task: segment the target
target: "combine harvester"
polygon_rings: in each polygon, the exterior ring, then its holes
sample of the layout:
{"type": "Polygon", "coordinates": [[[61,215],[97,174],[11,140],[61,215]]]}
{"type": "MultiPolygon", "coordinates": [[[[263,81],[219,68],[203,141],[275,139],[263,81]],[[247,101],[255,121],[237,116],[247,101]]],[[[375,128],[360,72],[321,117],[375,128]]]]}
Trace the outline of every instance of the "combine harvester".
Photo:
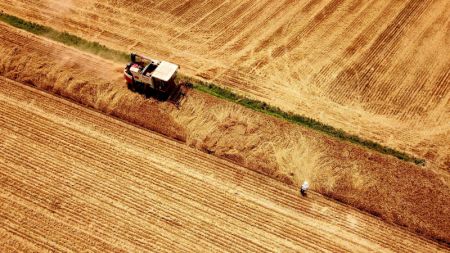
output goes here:
{"type": "Polygon", "coordinates": [[[133,91],[144,95],[147,97],[154,97],[160,100],[166,101],[166,100],[178,106],[180,105],[181,101],[186,94],[191,85],[186,83],[176,83],[176,76],[179,66],[169,62],[156,60],[133,53],[131,55],[131,62],[127,64],[124,70],[124,76],[129,89],[133,91]]]}

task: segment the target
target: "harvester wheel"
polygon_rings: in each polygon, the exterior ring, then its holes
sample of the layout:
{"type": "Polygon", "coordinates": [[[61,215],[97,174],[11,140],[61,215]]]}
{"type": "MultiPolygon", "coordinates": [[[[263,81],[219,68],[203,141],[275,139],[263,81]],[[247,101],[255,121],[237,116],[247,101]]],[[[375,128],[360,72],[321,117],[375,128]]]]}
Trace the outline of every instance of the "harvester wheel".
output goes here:
{"type": "Polygon", "coordinates": [[[127,83],[127,85],[128,89],[134,92],[135,91],[135,87],[133,83],[127,83]]]}

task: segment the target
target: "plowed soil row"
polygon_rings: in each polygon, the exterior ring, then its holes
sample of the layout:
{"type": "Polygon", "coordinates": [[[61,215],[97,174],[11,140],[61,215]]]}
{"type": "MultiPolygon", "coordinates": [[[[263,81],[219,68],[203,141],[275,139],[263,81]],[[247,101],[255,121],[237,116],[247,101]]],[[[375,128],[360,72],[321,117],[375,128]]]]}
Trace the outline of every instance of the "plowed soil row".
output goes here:
{"type": "Polygon", "coordinates": [[[249,0],[227,1],[212,0],[204,1],[137,1],[132,3],[124,0],[73,0],[69,1],[47,0],[28,1],[22,0],[7,0],[0,3],[0,9],[17,16],[73,33],[87,39],[97,41],[117,49],[143,52],[155,57],[178,62],[186,73],[222,84],[248,96],[262,100],[286,110],[300,113],[367,139],[372,139],[383,144],[427,159],[432,164],[448,171],[450,167],[450,109],[450,63],[448,42],[449,36],[448,30],[450,13],[450,4],[447,0],[369,1],[350,0],[304,1],[253,1],[249,0]]]}
{"type": "Polygon", "coordinates": [[[158,103],[151,99],[145,99],[127,89],[121,76],[121,66],[21,31],[0,23],[0,56],[0,75],[70,98],[79,103],[132,122],[179,140],[185,141],[188,145],[277,179],[287,184],[299,186],[304,179],[311,181],[311,189],[381,217],[387,222],[399,224],[407,227],[412,231],[424,234],[432,238],[448,242],[450,223],[448,216],[450,205],[450,176],[443,171],[426,169],[369,151],[360,147],[343,143],[313,131],[272,118],[206,95],[192,91],[179,109],[167,103],[158,103]]]}
{"type": "Polygon", "coordinates": [[[0,82],[0,168],[0,224],[0,246],[3,251],[9,249],[33,250],[80,251],[88,249],[98,251],[141,250],[172,251],[250,251],[259,252],[279,250],[291,251],[320,250],[333,251],[366,251],[370,249],[404,251],[421,250],[427,252],[442,249],[437,245],[347,207],[335,203],[313,194],[306,198],[299,198],[295,190],[246,169],[189,148],[184,145],[102,115],[2,78],[0,82]]]}

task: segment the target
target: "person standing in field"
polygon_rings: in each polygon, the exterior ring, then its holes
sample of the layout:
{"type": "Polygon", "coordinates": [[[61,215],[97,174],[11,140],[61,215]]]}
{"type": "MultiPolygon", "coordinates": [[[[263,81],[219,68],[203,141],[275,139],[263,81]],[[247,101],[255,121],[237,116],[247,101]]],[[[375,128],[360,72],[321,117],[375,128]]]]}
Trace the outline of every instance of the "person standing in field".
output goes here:
{"type": "Polygon", "coordinates": [[[304,181],[300,189],[300,192],[302,196],[306,196],[307,191],[309,187],[309,183],[306,181],[304,181]]]}

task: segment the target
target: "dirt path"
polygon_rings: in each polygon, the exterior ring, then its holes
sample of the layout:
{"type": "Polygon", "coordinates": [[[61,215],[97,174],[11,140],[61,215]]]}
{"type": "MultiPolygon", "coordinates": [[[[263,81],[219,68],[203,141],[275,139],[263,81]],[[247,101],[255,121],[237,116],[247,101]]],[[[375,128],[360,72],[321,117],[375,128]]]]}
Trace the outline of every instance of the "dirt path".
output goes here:
{"type": "Polygon", "coordinates": [[[49,0],[26,1],[22,0],[5,0],[0,3],[0,10],[82,36],[121,50],[134,50],[146,53],[154,57],[171,60],[181,64],[183,71],[225,85],[248,96],[263,100],[286,110],[300,113],[349,132],[425,158],[432,165],[448,171],[450,167],[450,124],[448,120],[450,116],[450,63],[448,42],[449,38],[450,4],[445,0],[376,1],[345,0],[309,1],[255,1],[249,0],[227,1],[212,0],[204,1],[139,1],[132,4],[124,0],[73,0],[69,1],[49,0]]]}
{"type": "Polygon", "coordinates": [[[142,251],[247,251],[332,251],[418,251],[429,252],[438,250],[439,246],[345,206],[339,205],[314,194],[300,199],[295,189],[288,188],[278,182],[159,136],[27,87],[14,83],[2,78],[0,82],[0,169],[0,235],[0,249],[75,251],[90,249],[96,251],[117,251],[121,250],[142,251]]]}

